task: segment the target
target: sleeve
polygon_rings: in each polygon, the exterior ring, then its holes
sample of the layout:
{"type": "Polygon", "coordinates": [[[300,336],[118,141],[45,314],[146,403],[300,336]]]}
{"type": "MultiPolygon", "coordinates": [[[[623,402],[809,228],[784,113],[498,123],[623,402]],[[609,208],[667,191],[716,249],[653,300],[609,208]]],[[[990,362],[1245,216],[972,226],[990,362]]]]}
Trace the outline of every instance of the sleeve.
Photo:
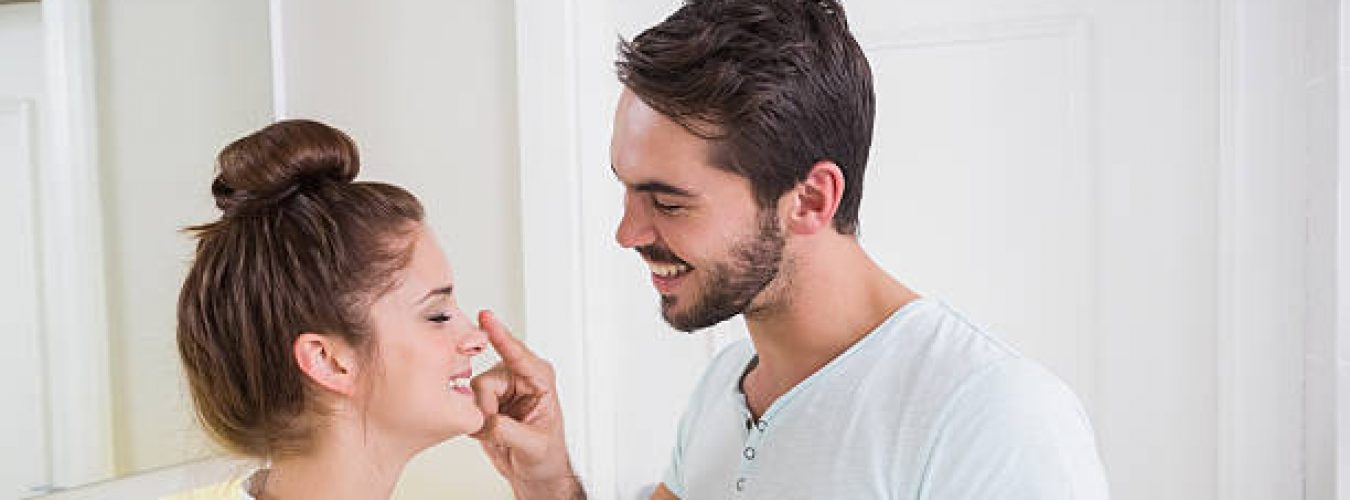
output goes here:
{"type": "Polygon", "coordinates": [[[1012,358],[997,363],[974,375],[955,394],[940,419],[924,476],[921,498],[940,499],[1005,499],[1094,500],[1109,498],[1108,487],[1089,420],[1078,399],[1062,381],[1035,363],[1021,358],[1012,358]]]}
{"type": "Polygon", "coordinates": [[[687,411],[680,423],[675,444],[672,447],[672,451],[670,461],[665,471],[663,479],[663,483],[668,490],[677,497],[682,498],[686,497],[683,477],[681,468],[682,462],[682,454],[684,439],[686,434],[685,429],[688,416],[687,411]]]}

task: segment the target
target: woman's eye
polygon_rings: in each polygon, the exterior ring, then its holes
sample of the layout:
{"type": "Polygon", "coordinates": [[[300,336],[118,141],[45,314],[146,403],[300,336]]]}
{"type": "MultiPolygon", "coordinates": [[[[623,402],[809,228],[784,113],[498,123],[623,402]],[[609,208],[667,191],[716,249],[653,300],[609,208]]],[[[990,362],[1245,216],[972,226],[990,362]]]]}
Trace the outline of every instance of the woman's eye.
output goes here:
{"type": "Polygon", "coordinates": [[[451,316],[446,313],[439,313],[431,315],[427,319],[430,321],[436,323],[444,323],[450,320],[451,316]]]}

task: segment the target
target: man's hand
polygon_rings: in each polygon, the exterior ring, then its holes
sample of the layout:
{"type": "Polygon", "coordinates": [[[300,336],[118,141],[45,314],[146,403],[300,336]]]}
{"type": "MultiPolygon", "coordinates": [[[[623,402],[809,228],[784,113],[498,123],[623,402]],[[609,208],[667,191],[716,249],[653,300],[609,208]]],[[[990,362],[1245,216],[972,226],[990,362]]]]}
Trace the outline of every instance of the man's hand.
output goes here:
{"type": "Polygon", "coordinates": [[[579,499],[586,497],[571,467],[566,446],[562,414],[556,390],[554,370],[548,362],[538,357],[512,336],[490,311],[480,311],[478,319],[490,342],[502,358],[502,362],[471,380],[475,398],[485,417],[483,428],[474,434],[497,470],[510,482],[517,498],[523,500],[548,499],[579,499]]]}

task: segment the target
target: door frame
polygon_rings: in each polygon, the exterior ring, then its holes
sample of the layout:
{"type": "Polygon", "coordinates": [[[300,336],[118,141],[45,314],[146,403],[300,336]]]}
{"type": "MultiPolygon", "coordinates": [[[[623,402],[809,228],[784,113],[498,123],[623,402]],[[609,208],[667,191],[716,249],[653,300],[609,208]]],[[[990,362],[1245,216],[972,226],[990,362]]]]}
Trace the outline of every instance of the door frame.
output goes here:
{"type": "Polygon", "coordinates": [[[97,149],[98,137],[95,94],[95,73],[90,0],[42,0],[47,110],[39,110],[43,134],[36,198],[41,236],[37,244],[41,262],[41,334],[45,342],[50,488],[56,490],[108,479],[114,472],[110,363],[102,216],[97,149]]]}
{"type": "Polygon", "coordinates": [[[1350,451],[1347,440],[1346,376],[1338,366],[1337,353],[1350,348],[1345,312],[1350,268],[1345,237],[1350,215],[1343,203],[1350,201],[1345,160],[1339,156],[1337,143],[1344,145],[1350,128],[1344,104],[1337,110],[1338,95],[1348,87],[1339,78],[1339,51],[1347,29],[1337,1],[1267,2],[1252,0],[1219,1],[1219,133],[1217,305],[1218,390],[1217,489],[1219,498],[1260,498],[1265,492],[1301,490],[1306,498],[1331,498],[1340,487],[1337,471],[1350,472],[1341,456],[1350,451]],[[1283,225],[1302,223],[1304,238],[1290,242],[1283,225]],[[1291,422],[1280,418],[1295,414],[1300,417],[1291,422]]]}
{"type": "Polygon", "coordinates": [[[582,217],[583,149],[592,149],[582,143],[579,72],[586,67],[578,41],[584,29],[611,31],[599,15],[604,4],[587,0],[519,0],[515,2],[520,164],[521,232],[525,322],[519,329],[524,332],[532,349],[554,364],[561,403],[566,413],[565,426],[574,465],[592,497],[611,498],[616,466],[613,459],[614,439],[607,419],[614,400],[604,395],[604,374],[594,372],[599,363],[587,362],[608,354],[592,328],[595,317],[587,314],[596,305],[586,297],[588,277],[584,265],[586,222],[582,217]],[[551,332],[547,335],[530,335],[547,325],[551,332]]]}

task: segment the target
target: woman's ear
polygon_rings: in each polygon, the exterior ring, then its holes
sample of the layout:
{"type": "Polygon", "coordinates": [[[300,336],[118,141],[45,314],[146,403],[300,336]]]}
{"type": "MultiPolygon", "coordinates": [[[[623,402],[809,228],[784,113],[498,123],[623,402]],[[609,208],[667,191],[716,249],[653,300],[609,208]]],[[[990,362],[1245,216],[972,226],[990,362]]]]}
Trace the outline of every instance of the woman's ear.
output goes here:
{"type": "Polygon", "coordinates": [[[357,386],[356,379],[357,368],[355,362],[357,358],[351,346],[334,336],[307,332],[299,335],[294,342],[293,354],[300,369],[314,383],[330,391],[349,397],[354,395],[357,386]]]}
{"type": "Polygon", "coordinates": [[[791,209],[784,219],[787,230],[797,234],[812,234],[832,227],[833,218],[841,202],[845,186],[845,180],[841,169],[833,161],[823,160],[813,165],[803,181],[786,194],[791,197],[790,204],[791,209]]]}

